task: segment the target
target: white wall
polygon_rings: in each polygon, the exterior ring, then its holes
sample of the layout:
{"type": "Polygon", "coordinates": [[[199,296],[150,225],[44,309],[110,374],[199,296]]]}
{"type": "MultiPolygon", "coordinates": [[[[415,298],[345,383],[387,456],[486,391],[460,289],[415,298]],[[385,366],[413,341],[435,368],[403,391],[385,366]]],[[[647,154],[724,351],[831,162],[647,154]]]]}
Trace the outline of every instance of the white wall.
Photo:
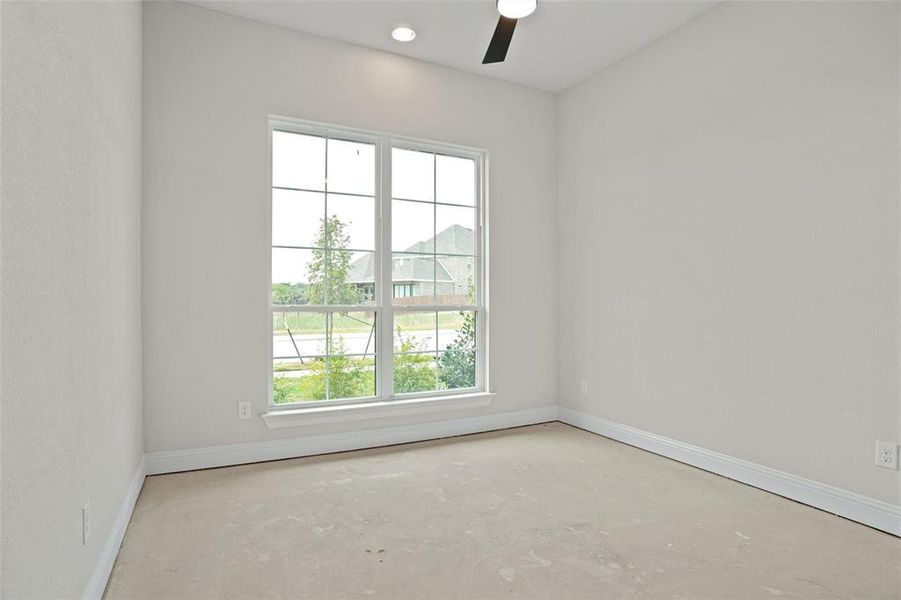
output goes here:
{"type": "Polygon", "coordinates": [[[720,6],[623,61],[562,94],[559,100],[558,224],[560,331],[559,397],[560,405],[890,502],[899,503],[899,473],[874,467],[875,440],[900,441],[899,386],[899,3],[840,3],[734,2],[720,6]],[[590,379],[590,393],[584,397],[578,389],[580,377],[590,379]]]}
{"type": "Polygon", "coordinates": [[[140,289],[141,97],[141,9],[138,3],[4,2],[2,9],[2,247],[2,325],[0,347],[2,358],[2,559],[0,595],[6,598],[79,598],[85,589],[142,453],[140,289]],[[89,500],[93,531],[86,547],[81,545],[81,506],[89,500]]]}
{"type": "Polygon", "coordinates": [[[310,435],[342,429],[391,425],[553,406],[556,392],[555,233],[555,96],[544,93],[377,51],[318,38],[183,4],[148,2],[144,9],[145,169],[144,206],[144,378],[146,451],[152,452],[310,435]],[[251,400],[256,414],[266,411],[271,339],[268,311],[268,164],[267,117],[270,113],[484,148],[490,152],[491,269],[491,380],[498,399],[488,408],[445,415],[300,430],[266,430],[262,419],[237,420],[237,402],[251,400]]]}

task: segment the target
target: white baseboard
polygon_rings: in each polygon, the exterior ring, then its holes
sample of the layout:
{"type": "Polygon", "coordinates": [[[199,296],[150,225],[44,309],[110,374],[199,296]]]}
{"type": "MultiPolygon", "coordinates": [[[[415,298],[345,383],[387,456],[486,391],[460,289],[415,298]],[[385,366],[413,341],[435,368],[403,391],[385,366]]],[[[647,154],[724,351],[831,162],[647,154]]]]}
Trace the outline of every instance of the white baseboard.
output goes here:
{"type": "Polygon", "coordinates": [[[557,420],[557,406],[509,412],[474,417],[451,419],[419,424],[367,429],[354,431],[248,443],[149,453],[145,455],[147,475],[158,474],[323,454],[327,453],[361,449],[475,433],[553,421],[557,420]]]}
{"type": "Polygon", "coordinates": [[[123,540],[146,475],[145,462],[143,456],[135,472],[115,517],[112,527],[108,535],[93,573],[83,595],[83,600],[99,600],[103,594],[123,540]]]}
{"type": "Polygon", "coordinates": [[[618,441],[703,469],[861,523],[901,537],[901,506],[891,504],[808,479],[630,427],[562,407],[558,407],[558,419],[563,422],[618,441]]]}

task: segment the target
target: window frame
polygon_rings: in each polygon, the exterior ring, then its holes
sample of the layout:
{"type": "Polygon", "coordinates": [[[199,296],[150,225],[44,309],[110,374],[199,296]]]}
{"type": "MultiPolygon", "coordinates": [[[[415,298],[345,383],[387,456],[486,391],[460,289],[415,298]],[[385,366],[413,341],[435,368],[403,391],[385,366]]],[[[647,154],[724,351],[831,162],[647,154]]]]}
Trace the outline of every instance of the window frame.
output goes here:
{"type": "MultiPolygon", "coordinates": [[[[274,115],[268,117],[268,164],[267,273],[266,294],[270,355],[268,363],[268,408],[272,411],[371,403],[397,400],[453,398],[489,392],[488,343],[488,222],[488,152],[482,149],[274,115]],[[376,293],[371,304],[349,305],[272,305],[272,270],[273,148],[274,131],[280,131],[374,144],[375,170],[374,194],[375,246],[374,284],[376,293]],[[474,160],[475,166],[475,184],[474,209],[475,216],[473,278],[476,283],[473,303],[462,305],[419,305],[395,307],[393,301],[391,226],[392,222],[391,158],[393,148],[418,151],[474,160]],[[280,311],[321,313],[356,312],[373,312],[375,317],[376,354],[375,359],[375,395],[355,398],[302,401],[282,404],[273,404],[273,384],[272,327],[273,315],[280,311]],[[474,311],[476,323],[476,346],[475,387],[404,393],[395,393],[393,388],[394,348],[394,308],[401,312],[447,312],[474,311]]],[[[437,202],[436,197],[432,201],[438,205],[456,205],[437,202]]]]}

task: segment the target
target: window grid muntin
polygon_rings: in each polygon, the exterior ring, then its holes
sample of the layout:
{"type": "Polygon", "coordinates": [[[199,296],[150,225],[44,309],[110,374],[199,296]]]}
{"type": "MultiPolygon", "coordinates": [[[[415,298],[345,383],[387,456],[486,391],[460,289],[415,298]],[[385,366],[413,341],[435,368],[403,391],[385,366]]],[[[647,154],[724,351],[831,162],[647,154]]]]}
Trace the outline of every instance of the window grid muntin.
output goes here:
{"type": "MultiPolygon", "coordinates": [[[[487,159],[484,151],[436,142],[426,142],[334,126],[272,116],[270,130],[374,145],[375,179],[376,246],[374,263],[376,292],[372,303],[355,305],[271,305],[271,288],[267,292],[272,310],[291,310],[301,312],[371,311],[375,313],[376,336],[382,340],[376,350],[376,397],[315,401],[316,406],[358,403],[375,400],[389,400],[396,397],[431,397],[463,394],[488,390],[487,283],[487,257],[485,253],[487,237],[487,159]],[[394,307],[390,272],[391,260],[391,151],[394,147],[433,154],[433,170],[437,156],[462,158],[474,161],[474,204],[463,204],[437,201],[437,190],[433,190],[433,201],[426,201],[398,198],[405,201],[430,203],[436,206],[452,206],[472,209],[474,213],[474,254],[456,254],[444,252],[433,256],[473,258],[475,296],[471,304],[402,305],[396,308],[406,311],[473,311],[476,315],[475,357],[475,387],[447,389],[425,392],[395,394],[392,388],[393,336],[384,332],[393,322],[394,307]]],[[[270,188],[323,193],[323,190],[274,186],[270,180],[270,188]]],[[[295,408],[298,404],[274,405],[269,401],[272,409],[295,408]]],[[[374,197],[364,194],[340,193],[347,196],[374,197]]],[[[437,185],[437,173],[433,171],[433,186],[437,185]]],[[[347,249],[351,252],[373,252],[369,250],[347,249]]],[[[433,232],[437,225],[437,218],[433,218],[433,232]]]]}

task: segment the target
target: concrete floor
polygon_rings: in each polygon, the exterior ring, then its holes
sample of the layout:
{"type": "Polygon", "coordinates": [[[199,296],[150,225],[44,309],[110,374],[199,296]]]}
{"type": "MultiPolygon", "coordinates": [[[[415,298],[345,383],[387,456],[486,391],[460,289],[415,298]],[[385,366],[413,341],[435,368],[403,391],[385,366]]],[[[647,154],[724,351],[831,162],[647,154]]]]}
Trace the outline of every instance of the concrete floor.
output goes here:
{"type": "Polygon", "coordinates": [[[147,478],[104,598],[553,598],[901,598],[901,539],[779,497],[559,423],[365,451],[147,478]]]}

